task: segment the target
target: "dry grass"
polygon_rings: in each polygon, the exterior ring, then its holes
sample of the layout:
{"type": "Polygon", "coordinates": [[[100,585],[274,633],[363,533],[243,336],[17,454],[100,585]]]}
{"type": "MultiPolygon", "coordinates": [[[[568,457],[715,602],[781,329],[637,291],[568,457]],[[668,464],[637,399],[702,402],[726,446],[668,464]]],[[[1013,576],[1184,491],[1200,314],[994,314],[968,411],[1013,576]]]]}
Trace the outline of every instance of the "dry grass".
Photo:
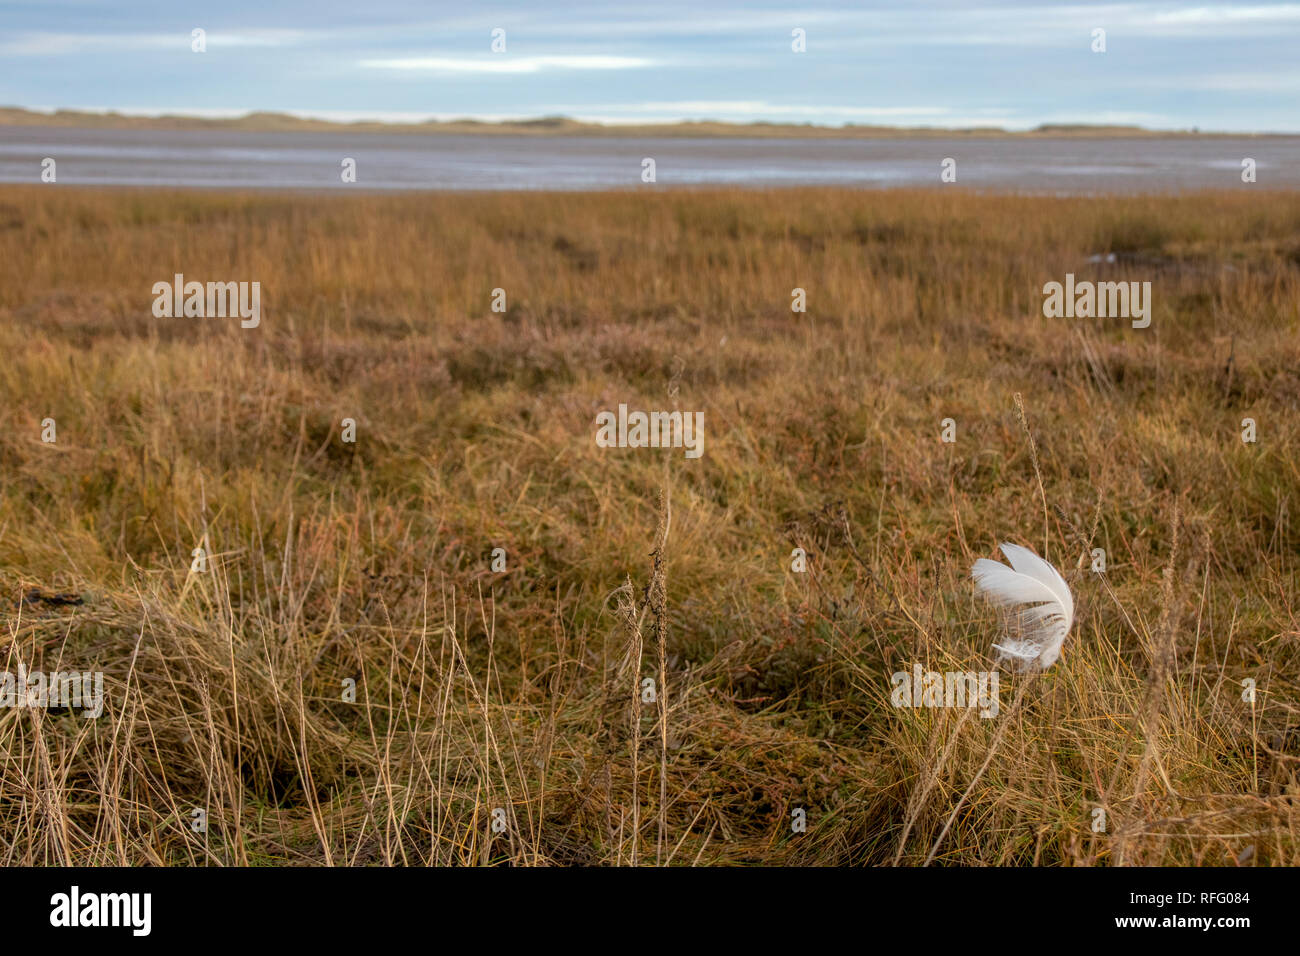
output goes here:
{"type": "Polygon", "coordinates": [[[1052,199],[941,192],[636,192],[589,195],[268,196],[8,187],[0,201],[0,662],[0,668],[103,670],[109,699],[103,719],[25,709],[0,709],[0,864],[593,863],[944,864],[1299,864],[1296,574],[1300,532],[1289,511],[1300,487],[1300,195],[1237,192],[1172,198],[1052,199]],[[1072,580],[1078,611],[1062,662],[1040,678],[1004,675],[1001,717],[891,707],[889,673],[910,668],[985,670],[998,617],[975,599],[967,571],[1002,539],[1043,547],[1072,580]],[[1067,273],[1153,281],[1154,322],[1043,319],[1040,288],[1067,273]],[[595,447],[594,415],[619,404],[704,411],[705,455],[595,447]],[[260,280],[265,318],[255,331],[228,319],[154,319],[150,286],[177,271],[194,280],[260,280]],[[209,573],[190,574],[190,553],[206,539],[209,573]],[[1088,570],[1088,546],[1107,550],[1108,574],[1088,570]],[[789,311],[794,286],[808,290],[808,314],[789,311]],[[507,289],[509,312],[489,312],[492,288],[507,289]],[[790,571],[792,548],[809,551],[809,573],[790,571]],[[344,416],[359,422],[355,446],[339,441],[344,416]],[[1245,416],[1258,421],[1258,445],[1239,440],[1245,416]],[[40,442],[43,418],[57,419],[57,444],[40,442]],[[956,445],[938,440],[945,417],[957,421],[956,445]],[[508,551],[506,574],[489,569],[494,547],[508,551]],[[809,831],[791,833],[791,811],[803,807],[809,831]],[[208,812],[206,835],[189,827],[194,808],[208,812]],[[57,591],[83,595],[80,606],[43,599],[57,591]],[[1116,266],[1088,265],[1087,255],[1110,250],[1116,266]],[[1091,830],[1096,806],[1108,809],[1106,833],[1091,830]],[[657,701],[641,703],[644,678],[656,679],[657,701]],[[1259,684],[1253,707],[1240,694],[1246,677],[1259,684]]]}

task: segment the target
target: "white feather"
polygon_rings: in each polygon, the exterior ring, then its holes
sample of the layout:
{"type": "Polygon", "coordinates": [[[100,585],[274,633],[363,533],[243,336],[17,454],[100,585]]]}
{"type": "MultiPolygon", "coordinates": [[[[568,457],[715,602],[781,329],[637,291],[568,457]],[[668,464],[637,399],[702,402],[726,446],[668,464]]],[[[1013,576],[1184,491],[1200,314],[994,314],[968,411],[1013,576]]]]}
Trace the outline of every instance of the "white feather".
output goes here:
{"type": "Polygon", "coordinates": [[[1004,542],[1000,547],[1012,567],[987,559],[977,559],[971,573],[977,587],[990,601],[1014,611],[1009,619],[1008,636],[1002,643],[993,645],[1001,658],[1010,658],[1026,669],[1048,669],[1059,657],[1063,643],[1072,625],[1074,609],[1072,596],[1065,581],[1052,565],[1027,548],[1004,542]]]}

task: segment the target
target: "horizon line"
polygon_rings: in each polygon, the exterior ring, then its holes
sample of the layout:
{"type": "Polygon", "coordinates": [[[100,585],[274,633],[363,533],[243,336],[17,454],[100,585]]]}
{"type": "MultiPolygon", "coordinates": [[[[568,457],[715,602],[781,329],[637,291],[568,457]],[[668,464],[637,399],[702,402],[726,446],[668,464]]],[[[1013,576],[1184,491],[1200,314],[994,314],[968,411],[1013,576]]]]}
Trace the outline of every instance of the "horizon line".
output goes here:
{"type": "Polygon", "coordinates": [[[522,129],[533,133],[600,132],[622,133],[645,129],[667,131],[684,128],[697,133],[724,135],[730,132],[785,131],[796,134],[833,136],[876,133],[969,135],[978,133],[1008,136],[1035,134],[1251,137],[1300,135],[1300,131],[1263,130],[1246,132],[1213,130],[1190,127],[1154,127],[1125,123],[1053,122],[1017,128],[990,124],[960,124],[948,126],[931,124],[802,123],[763,119],[740,121],[698,117],[617,119],[553,114],[478,114],[384,112],[356,113],[324,110],[197,108],[187,112],[155,108],[119,107],[63,107],[0,105],[0,125],[73,125],[65,121],[84,118],[133,127],[173,128],[177,125],[224,128],[252,127],[264,131],[314,131],[345,130],[432,131],[448,127],[470,127],[482,132],[516,132],[522,129]]]}

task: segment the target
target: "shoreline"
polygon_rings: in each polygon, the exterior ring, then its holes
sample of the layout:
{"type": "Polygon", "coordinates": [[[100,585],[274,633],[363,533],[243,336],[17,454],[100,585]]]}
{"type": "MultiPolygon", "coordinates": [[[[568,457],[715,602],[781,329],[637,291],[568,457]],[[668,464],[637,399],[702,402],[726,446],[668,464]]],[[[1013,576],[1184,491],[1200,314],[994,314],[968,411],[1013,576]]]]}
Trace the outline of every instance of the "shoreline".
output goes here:
{"type": "Polygon", "coordinates": [[[1084,139],[1161,139],[1284,138],[1300,136],[1300,132],[1238,132],[1149,129],[1137,126],[1070,124],[1047,124],[1027,130],[1010,130],[999,127],[902,127],[848,124],[841,126],[760,122],[736,123],[709,120],[618,125],[584,122],[561,116],[501,121],[464,119],[407,123],[368,121],[342,122],[261,110],[230,118],[209,118],[179,114],[133,116],[114,111],[97,112],[62,108],[49,112],[5,105],[0,108],[0,126],[132,130],[219,130],[285,133],[375,133],[379,134],[580,137],[624,139],[647,138],[770,139],[827,140],[959,138],[977,140],[1065,138],[1084,139]]]}

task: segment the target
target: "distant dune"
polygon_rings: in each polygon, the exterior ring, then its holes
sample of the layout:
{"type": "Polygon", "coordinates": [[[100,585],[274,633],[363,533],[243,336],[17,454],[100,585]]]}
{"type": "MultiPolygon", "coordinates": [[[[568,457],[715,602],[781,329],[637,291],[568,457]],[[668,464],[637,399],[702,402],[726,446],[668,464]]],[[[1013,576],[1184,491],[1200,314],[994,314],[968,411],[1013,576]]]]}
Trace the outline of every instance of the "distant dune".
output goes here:
{"type": "Polygon", "coordinates": [[[1029,131],[1011,131],[998,127],[955,128],[870,126],[849,124],[841,127],[761,122],[740,124],[717,121],[694,121],[665,124],[609,125],[582,122],[562,116],[503,122],[488,122],[469,119],[412,123],[355,122],[347,123],[299,117],[278,112],[254,112],[235,118],[207,118],[181,115],[129,116],[110,111],[105,113],[65,110],[46,113],[15,107],[0,107],[0,125],[130,129],[229,129],[276,132],[311,131],[508,135],[635,137],[752,137],[842,139],[846,138],[1007,137],[1073,137],[1086,138],[1244,135],[1144,129],[1136,126],[1104,126],[1080,124],[1043,125],[1029,131]]]}

